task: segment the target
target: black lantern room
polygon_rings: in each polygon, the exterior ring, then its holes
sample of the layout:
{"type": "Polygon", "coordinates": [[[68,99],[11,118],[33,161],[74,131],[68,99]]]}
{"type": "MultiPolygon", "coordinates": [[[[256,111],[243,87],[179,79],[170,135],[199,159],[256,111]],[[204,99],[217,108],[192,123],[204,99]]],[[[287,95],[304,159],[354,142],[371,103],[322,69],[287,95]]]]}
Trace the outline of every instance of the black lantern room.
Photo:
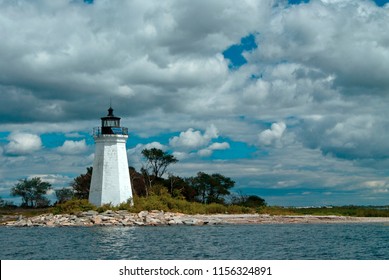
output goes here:
{"type": "Polygon", "coordinates": [[[122,118],[114,116],[112,107],[111,106],[108,110],[108,115],[104,117],[101,118],[101,130],[99,134],[105,135],[108,134],[116,134],[127,135],[128,133],[128,129],[123,127],[120,127],[120,119],[122,118]]]}

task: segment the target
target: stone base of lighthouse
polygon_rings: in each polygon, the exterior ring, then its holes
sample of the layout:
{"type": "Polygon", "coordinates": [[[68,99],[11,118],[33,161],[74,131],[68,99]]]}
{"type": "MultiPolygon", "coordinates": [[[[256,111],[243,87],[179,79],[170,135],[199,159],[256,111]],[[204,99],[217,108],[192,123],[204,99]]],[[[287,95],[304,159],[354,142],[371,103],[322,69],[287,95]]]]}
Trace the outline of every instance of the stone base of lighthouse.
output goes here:
{"type": "Polygon", "coordinates": [[[103,135],[99,135],[94,137],[96,145],[92,177],[89,196],[89,202],[97,206],[111,203],[114,206],[132,199],[132,192],[127,159],[126,146],[127,135],[103,135]]]}

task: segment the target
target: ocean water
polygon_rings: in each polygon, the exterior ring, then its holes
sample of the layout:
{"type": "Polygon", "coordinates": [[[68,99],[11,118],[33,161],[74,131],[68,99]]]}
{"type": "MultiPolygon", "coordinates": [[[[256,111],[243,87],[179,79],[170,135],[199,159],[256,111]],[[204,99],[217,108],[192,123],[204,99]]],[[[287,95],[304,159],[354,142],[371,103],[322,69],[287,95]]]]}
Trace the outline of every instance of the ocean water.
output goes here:
{"type": "Polygon", "coordinates": [[[144,260],[159,259],[230,259],[309,260],[352,260],[389,259],[389,224],[373,224],[286,224],[264,225],[239,225],[193,226],[129,227],[73,227],[51,228],[22,228],[0,227],[0,259],[92,259],[140,259],[144,260]]]}

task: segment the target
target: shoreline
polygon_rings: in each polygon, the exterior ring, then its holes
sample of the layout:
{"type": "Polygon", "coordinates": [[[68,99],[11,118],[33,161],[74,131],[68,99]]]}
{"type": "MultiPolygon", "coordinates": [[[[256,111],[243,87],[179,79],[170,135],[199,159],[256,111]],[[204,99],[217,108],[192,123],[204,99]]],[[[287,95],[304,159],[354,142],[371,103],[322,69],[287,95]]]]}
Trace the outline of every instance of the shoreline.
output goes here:
{"type": "Polygon", "coordinates": [[[166,212],[156,210],[150,211],[142,211],[138,213],[131,213],[127,211],[115,211],[109,210],[102,213],[92,211],[82,212],[76,215],[66,214],[52,215],[54,214],[44,214],[32,217],[16,216],[4,216],[0,223],[0,226],[13,227],[78,227],[82,226],[86,227],[95,226],[163,226],[186,225],[198,226],[207,225],[240,224],[322,224],[349,223],[387,223],[389,226],[389,217],[360,217],[338,216],[290,215],[247,214],[194,214],[194,215],[178,213],[166,212]]]}

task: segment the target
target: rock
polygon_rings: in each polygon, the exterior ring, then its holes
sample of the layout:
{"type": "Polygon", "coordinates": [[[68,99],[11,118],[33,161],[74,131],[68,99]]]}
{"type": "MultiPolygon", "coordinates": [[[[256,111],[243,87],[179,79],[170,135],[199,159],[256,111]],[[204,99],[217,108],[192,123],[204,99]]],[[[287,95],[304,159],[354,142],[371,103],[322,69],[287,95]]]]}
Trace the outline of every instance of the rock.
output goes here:
{"type": "Polygon", "coordinates": [[[111,216],[102,215],[98,216],[100,217],[102,221],[106,222],[110,222],[117,219],[115,219],[115,218],[111,216]]]}
{"type": "Polygon", "coordinates": [[[80,213],[85,216],[95,216],[99,214],[98,212],[93,210],[90,210],[88,211],[80,213]]]}
{"type": "Polygon", "coordinates": [[[194,219],[183,220],[183,223],[186,225],[203,225],[204,223],[204,221],[199,219],[193,218],[194,219]]]}
{"type": "Polygon", "coordinates": [[[6,224],[9,225],[20,227],[26,226],[26,220],[22,219],[23,220],[19,220],[15,222],[10,222],[6,224]]]}
{"type": "Polygon", "coordinates": [[[100,216],[93,216],[91,219],[91,221],[92,223],[97,225],[101,224],[102,220],[100,216]]]}
{"type": "Polygon", "coordinates": [[[147,216],[146,219],[146,223],[150,225],[154,225],[161,224],[161,221],[158,219],[150,217],[147,216]]]}
{"type": "Polygon", "coordinates": [[[59,226],[74,226],[74,223],[68,222],[63,222],[59,224],[61,225],[59,226]]]}
{"type": "Polygon", "coordinates": [[[138,217],[140,218],[144,218],[144,217],[148,216],[149,212],[147,211],[142,211],[138,213],[138,217]]]}
{"type": "Polygon", "coordinates": [[[106,211],[102,213],[102,215],[109,216],[114,216],[116,213],[114,211],[110,210],[106,210],[106,211]]]}
{"type": "Polygon", "coordinates": [[[207,221],[203,223],[206,224],[213,225],[222,224],[222,220],[220,219],[210,219],[207,221]]]}
{"type": "Polygon", "coordinates": [[[121,222],[123,226],[134,226],[134,222],[130,220],[122,220],[121,222]]]}
{"type": "Polygon", "coordinates": [[[179,218],[174,218],[173,221],[177,224],[183,224],[183,220],[179,218]]]}
{"type": "Polygon", "coordinates": [[[46,226],[50,227],[54,227],[55,225],[54,221],[52,220],[47,220],[45,223],[46,226]]]}

